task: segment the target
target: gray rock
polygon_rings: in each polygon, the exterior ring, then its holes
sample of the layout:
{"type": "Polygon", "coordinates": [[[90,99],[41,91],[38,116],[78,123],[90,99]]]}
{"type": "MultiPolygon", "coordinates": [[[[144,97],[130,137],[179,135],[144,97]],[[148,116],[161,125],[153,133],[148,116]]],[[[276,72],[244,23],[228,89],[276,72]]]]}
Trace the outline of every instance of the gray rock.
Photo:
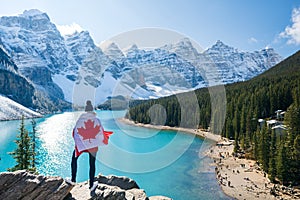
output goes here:
{"type": "Polygon", "coordinates": [[[107,184],[105,185],[117,186],[122,189],[127,190],[132,189],[134,188],[139,189],[139,187],[135,181],[134,180],[127,177],[114,176],[112,175],[107,176],[103,176],[99,174],[96,178],[95,176],[95,181],[98,181],[100,183],[107,184]]]}
{"type": "Polygon", "coordinates": [[[133,200],[147,200],[149,199],[146,195],[145,191],[141,189],[133,188],[134,189],[127,190],[126,193],[126,199],[133,200]]]}
{"type": "Polygon", "coordinates": [[[84,200],[88,199],[111,200],[149,200],[144,190],[140,189],[136,182],[134,180],[127,177],[122,177],[112,175],[104,176],[99,174],[99,175],[95,177],[95,181],[98,181],[98,186],[95,191],[91,193],[88,188],[88,182],[78,183],[75,186],[71,191],[69,196],[64,200],[84,200]]]}
{"type": "Polygon", "coordinates": [[[4,172],[0,174],[0,195],[2,199],[22,199],[26,200],[37,199],[64,199],[69,193],[74,186],[67,183],[60,177],[50,177],[39,175],[32,174],[24,170],[20,170],[15,172],[4,172]]]}

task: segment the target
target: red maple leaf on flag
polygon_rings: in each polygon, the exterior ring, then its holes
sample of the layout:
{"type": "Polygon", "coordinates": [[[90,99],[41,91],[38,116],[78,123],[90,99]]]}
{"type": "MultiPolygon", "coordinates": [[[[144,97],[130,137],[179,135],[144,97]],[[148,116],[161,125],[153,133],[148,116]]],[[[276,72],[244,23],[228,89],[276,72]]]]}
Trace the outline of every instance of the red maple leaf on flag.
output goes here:
{"type": "Polygon", "coordinates": [[[78,130],[78,134],[82,136],[83,138],[83,140],[91,139],[95,139],[96,135],[100,132],[100,126],[98,125],[97,124],[94,128],[94,121],[93,121],[89,119],[88,121],[84,122],[85,126],[85,128],[83,127],[76,129],[78,130]]]}

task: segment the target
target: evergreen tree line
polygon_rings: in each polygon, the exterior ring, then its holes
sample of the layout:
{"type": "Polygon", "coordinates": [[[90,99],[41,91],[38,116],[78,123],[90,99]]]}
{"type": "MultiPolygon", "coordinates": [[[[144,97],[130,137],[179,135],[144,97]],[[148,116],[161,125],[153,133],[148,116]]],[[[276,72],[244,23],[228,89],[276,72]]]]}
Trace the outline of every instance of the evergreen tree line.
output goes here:
{"type": "Polygon", "coordinates": [[[217,115],[223,108],[217,107],[212,110],[209,90],[205,88],[194,91],[198,99],[199,110],[195,109],[197,106],[190,104],[190,99],[179,100],[186,97],[188,93],[181,94],[168,97],[140,102],[131,107],[126,115],[126,117],[134,121],[147,124],[151,123],[161,125],[176,126],[193,128],[198,127],[205,129],[209,127],[212,132],[220,134],[224,137],[235,140],[234,152],[244,153],[247,158],[255,159],[261,166],[264,171],[268,173],[271,180],[274,181],[278,180],[285,184],[300,184],[300,77],[300,51],[295,54],[271,69],[257,77],[248,81],[227,85],[225,86],[226,92],[226,109],[225,122],[221,132],[215,127],[219,120],[217,115]],[[275,110],[282,110],[286,111],[284,123],[287,127],[286,133],[279,135],[269,128],[264,124],[259,124],[258,119],[268,120],[268,119],[276,116],[275,110]],[[157,109],[157,117],[153,114],[149,115],[149,109],[156,104],[160,105],[165,109],[166,117],[166,121],[156,120],[160,115],[161,109],[157,109]]]}
{"type": "Polygon", "coordinates": [[[35,147],[36,140],[35,142],[36,136],[36,123],[34,119],[31,121],[32,127],[32,132],[29,132],[25,127],[24,116],[22,116],[19,129],[19,134],[16,139],[15,142],[17,146],[15,150],[13,152],[9,152],[10,155],[12,155],[16,162],[15,166],[11,168],[8,168],[8,171],[24,170],[24,169],[29,171],[32,172],[37,172],[36,165],[36,145],[35,147]]]}

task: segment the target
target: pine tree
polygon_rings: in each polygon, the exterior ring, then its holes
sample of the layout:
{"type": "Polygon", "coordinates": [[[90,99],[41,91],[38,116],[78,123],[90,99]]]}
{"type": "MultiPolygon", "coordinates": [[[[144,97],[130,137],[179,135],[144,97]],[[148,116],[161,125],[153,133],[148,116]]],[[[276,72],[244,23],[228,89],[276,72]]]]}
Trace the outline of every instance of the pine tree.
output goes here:
{"type": "Polygon", "coordinates": [[[247,105],[243,104],[241,113],[240,116],[241,114],[240,127],[240,135],[242,134],[244,135],[246,131],[246,106],[247,105]]]}
{"type": "Polygon", "coordinates": [[[14,142],[17,144],[17,148],[12,152],[8,153],[11,155],[13,155],[13,157],[16,161],[17,164],[13,167],[8,169],[8,171],[13,171],[25,169],[32,171],[34,171],[36,170],[32,168],[32,163],[34,162],[33,157],[32,146],[32,142],[27,129],[25,127],[24,116],[22,116],[22,117],[19,130],[20,134],[17,136],[17,140],[14,142]]]}
{"type": "Polygon", "coordinates": [[[280,181],[284,184],[288,183],[287,182],[288,170],[287,161],[287,157],[286,148],[284,144],[281,144],[278,152],[277,161],[277,176],[280,181]]]}
{"type": "Polygon", "coordinates": [[[254,132],[253,137],[253,145],[252,143],[253,151],[253,156],[255,160],[258,160],[259,155],[258,154],[258,139],[257,139],[259,135],[259,129],[258,127],[256,132],[254,132]]]}
{"type": "Polygon", "coordinates": [[[32,118],[31,125],[32,123],[32,127],[31,140],[32,140],[31,145],[32,149],[31,147],[31,150],[32,157],[31,162],[32,160],[31,165],[31,171],[36,172],[36,145],[35,147],[36,143],[36,121],[33,119],[32,118]]]}
{"type": "Polygon", "coordinates": [[[294,143],[293,151],[292,153],[293,167],[291,167],[295,170],[291,173],[293,173],[293,177],[297,179],[293,180],[295,181],[293,182],[300,183],[300,135],[299,135],[295,138],[294,143]]]}
{"type": "Polygon", "coordinates": [[[237,137],[239,137],[237,132],[235,132],[235,136],[234,147],[234,153],[237,153],[240,149],[239,142],[239,138],[237,137]]]}
{"type": "Polygon", "coordinates": [[[268,172],[270,181],[273,182],[275,181],[276,173],[276,165],[275,161],[276,153],[276,134],[274,130],[272,130],[272,135],[270,145],[270,152],[269,167],[268,172]]]}
{"type": "Polygon", "coordinates": [[[240,131],[240,123],[238,111],[237,106],[235,109],[233,121],[233,127],[234,131],[238,134],[240,131]]]}
{"type": "Polygon", "coordinates": [[[263,126],[263,127],[260,133],[258,148],[259,149],[258,153],[259,157],[259,163],[263,164],[262,165],[263,170],[267,172],[268,171],[269,157],[269,151],[268,136],[268,131],[266,126],[263,126]]]}

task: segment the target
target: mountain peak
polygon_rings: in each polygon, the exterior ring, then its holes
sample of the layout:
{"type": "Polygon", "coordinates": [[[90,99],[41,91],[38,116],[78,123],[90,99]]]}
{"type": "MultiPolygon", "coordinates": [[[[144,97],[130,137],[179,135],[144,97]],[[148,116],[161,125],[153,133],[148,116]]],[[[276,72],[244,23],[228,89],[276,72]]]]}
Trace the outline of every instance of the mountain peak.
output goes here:
{"type": "Polygon", "coordinates": [[[221,52],[233,52],[231,53],[236,52],[237,54],[238,50],[236,49],[235,49],[232,47],[224,43],[220,40],[216,40],[218,41],[211,47],[206,50],[206,52],[210,52],[214,51],[215,53],[215,51],[220,53],[221,52]]]}
{"type": "Polygon", "coordinates": [[[183,38],[180,40],[179,40],[178,44],[187,45],[187,46],[191,46],[192,44],[189,38],[185,37],[183,38]]]}
{"type": "Polygon", "coordinates": [[[0,24],[5,27],[18,27],[22,29],[28,30],[36,32],[42,32],[46,31],[47,32],[50,30],[56,32],[57,30],[56,26],[51,22],[49,16],[45,13],[44,13],[39,10],[35,9],[30,9],[32,10],[25,10],[23,13],[16,16],[4,16],[0,18],[0,24]]]}
{"type": "Polygon", "coordinates": [[[128,53],[129,52],[134,52],[139,50],[137,45],[136,44],[132,44],[132,45],[124,49],[124,52],[128,53]]]}
{"type": "Polygon", "coordinates": [[[212,46],[215,47],[213,46],[218,47],[229,47],[229,46],[225,44],[225,43],[220,40],[217,40],[215,44],[212,46]]]}
{"type": "Polygon", "coordinates": [[[129,48],[129,49],[134,50],[138,49],[138,46],[136,44],[132,44],[129,48]]]}
{"type": "Polygon", "coordinates": [[[63,35],[66,40],[80,40],[81,42],[84,41],[90,41],[88,42],[93,43],[92,39],[89,32],[87,31],[78,31],[76,30],[72,33],[63,35]]]}
{"type": "Polygon", "coordinates": [[[117,44],[111,41],[107,41],[102,43],[101,42],[100,47],[103,51],[109,58],[117,61],[124,57],[123,52],[122,52],[117,44]]]}
{"type": "Polygon", "coordinates": [[[185,37],[183,38],[182,38],[178,41],[175,43],[167,44],[160,48],[162,49],[177,54],[177,56],[181,56],[180,57],[190,61],[195,60],[196,60],[199,55],[199,52],[201,52],[201,49],[196,49],[192,42],[189,38],[185,37]]]}
{"type": "Polygon", "coordinates": [[[119,47],[113,42],[109,44],[108,48],[114,48],[114,49],[119,47]]]}
{"type": "Polygon", "coordinates": [[[103,51],[112,50],[116,50],[118,49],[119,51],[119,48],[117,44],[111,41],[106,41],[104,42],[99,45],[100,47],[103,51]]]}
{"type": "Polygon", "coordinates": [[[89,32],[84,30],[80,31],[77,30],[72,34],[77,35],[84,37],[91,38],[90,33],[89,32]]]}
{"type": "Polygon", "coordinates": [[[270,52],[274,51],[275,52],[274,48],[268,46],[261,50],[262,51],[266,51],[270,52]]]}
{"type": "Polygon", "coordinates": [[[43,17],[41,18],[47,17],[45,18],[49,19],[48,15],[45,13],[37,9],[29,9],[31,10],[26,10],[21,14],[18,16],[26,18],[39,17],[43,17]]]}

